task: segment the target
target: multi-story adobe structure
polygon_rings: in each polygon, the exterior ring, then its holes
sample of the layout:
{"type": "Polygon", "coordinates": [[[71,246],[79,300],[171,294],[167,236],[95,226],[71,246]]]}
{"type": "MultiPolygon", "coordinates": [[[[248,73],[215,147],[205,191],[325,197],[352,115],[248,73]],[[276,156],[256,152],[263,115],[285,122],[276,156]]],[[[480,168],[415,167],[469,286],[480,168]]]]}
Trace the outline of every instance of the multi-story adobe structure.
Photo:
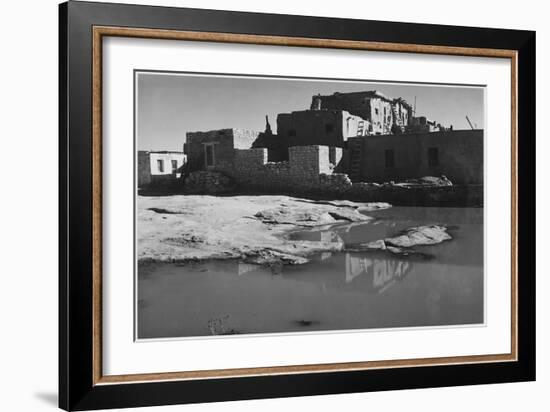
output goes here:
{"type": "Polygon", "coordinates": [[[223,172],[243,182],[252,182],[257,178],[263,182],[277,182],[282,187],[299,176],[305,183],[307,173],[313,173],[312,181],[317,180],[319,174],[344,173],[354,182],[377,182],[398,181],[426,176],[445,176],[456,184],[475,185],[483,183],[483,130],[455,130],[441,126],[423,116],[415,117],[411,106],[402,98],[392,99],[377,91],[337,93],[327,96],[313,95],[310,109],[278,114],[277,119],[277,134],[273,133],[267,117],[265,131],[261,132],[239,129],[228,129],[188,133],[184,151],[188,157],[189,171],[202,170],[211,170],[223,172]]]}
{"type": "Polygon", "coordinates": [[[344,110],[367,121],[369,126],[366,134],[373,134],[377,135],[386,134],[396,134],[401,132],[405,132],[410,120],[413,116],[413,108],[403,98],[392,99],[377,90],[359,92],[341,93],[337,92],[330,95],[317,95],[312,97],[311,110],[344,110]]]}

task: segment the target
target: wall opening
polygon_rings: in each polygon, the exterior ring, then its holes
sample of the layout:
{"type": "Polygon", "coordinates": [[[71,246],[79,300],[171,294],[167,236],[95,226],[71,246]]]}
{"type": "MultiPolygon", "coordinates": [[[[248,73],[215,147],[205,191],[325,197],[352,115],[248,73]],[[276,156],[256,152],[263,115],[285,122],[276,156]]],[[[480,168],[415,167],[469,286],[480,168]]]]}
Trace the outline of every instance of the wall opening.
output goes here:
{"type": "Polygon", "coordinates": [[[162,159],[158,159],[157,162],[157,168],[159,172],[163,173],[164,171],[164,161],[162,159]]]}
{"type": "Polygon", "coordinates": [[[329,163],[336,165],[336,147],[331,147],[333,146],[329,147],[329,163]]]}
{"type": "Polygon", "coordinates": [[[205,150],[205,163],[207,167],[209,166],[213,166],[214,164],[214,145],[208,144],[204,146],[205,150]]]}
{"type": "Polygon", "coordinates": [[[176,172],[178,168],[178,164],[177,160],[171,160],[172,173],[176,173],[176,172]]]}

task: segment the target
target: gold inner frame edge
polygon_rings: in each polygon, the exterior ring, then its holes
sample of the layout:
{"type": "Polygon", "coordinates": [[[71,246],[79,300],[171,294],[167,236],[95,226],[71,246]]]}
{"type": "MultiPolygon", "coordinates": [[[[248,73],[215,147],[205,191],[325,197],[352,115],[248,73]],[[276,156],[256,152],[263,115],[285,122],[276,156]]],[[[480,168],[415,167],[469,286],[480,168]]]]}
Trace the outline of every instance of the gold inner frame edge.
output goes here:
{"type": "Polygon", "coordinates": [[[352,371],[374,369],[503,362],[517,361],[518,342],[517,331],[517,253],[518,249],[517,234],[517,192],[518,188],[517,155],[517,50],[474,48],[346,40],[206,32],[103,26],[93,26],[92,59],[92,179],[92,237],[93,331],[93,385],[180,380],[209,379],[251,376],[352,371]],[[180,40],[299,47],[310,47],[408,53],[507,58],[511,60],[511,174],[512,192],[511,205],[512,209],[511,220],[512,235],[511,244],[511,352],[507,354],[496,354],[431,358],[406,359],[320,364],[226,369],[117,375],[103,375],[102,370],[102,188],[102,39],[106,36],[174,40],[180,40]]]}

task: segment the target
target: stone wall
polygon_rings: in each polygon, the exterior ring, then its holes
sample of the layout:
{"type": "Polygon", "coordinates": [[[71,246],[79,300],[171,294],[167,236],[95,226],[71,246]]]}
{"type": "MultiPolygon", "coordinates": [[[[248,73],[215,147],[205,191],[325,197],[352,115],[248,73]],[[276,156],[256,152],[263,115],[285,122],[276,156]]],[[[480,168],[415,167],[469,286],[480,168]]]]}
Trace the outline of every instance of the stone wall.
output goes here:
{"type": "Polygon", "coordinates": [[[200,194],[215,194],[226,193],[234,190],[234,183],[231,178],[230,178],[223,173],[211,171],[197,171],[189,173],[185,181],[185,193],[200,194]]]}
{"type": "Polygon", "coordinates": [[[445,207],[482,207],[484,203],[483,185],[464,185],[442,186],[420,187],[409,188],[397,186],[378,185],[367,183],[353,183],[351,187],[347,190],[341,191],[331,191],[331,193],[323,192],[321,196],[351,200],[363,202],[387,202],[395,206],[422,206],[445,207]]]}
{"type": "Polygon", "coordinates": [[[331,174],[321,174],[319,184],[320,182],[320,188],[329,192],[342,193],[349,191],[352,187],[352,183],[347,174],[343,173],[335,173],[331,174]]]}
{"type": "Polygon", "coordinates": [[[291,181],[290,162],[267,162],[267,149],[263,148],[257,148],[259,149],[235,150],[234,173],[234,177],[237,183],[241,187],[257,188],[263,190],[270,190],[282,189],[288,186],[291,181]]]}
{"type": "Polygon", "coordinates": [[[234,150],[233,162],[219,165],[215,169],[232,178],[239,187],[248,190],[253,189],[265,191],[288,190],[308,190],[320,187],[320,175],[332,173],[333,166],[329,161],[329,148],[325,146],[298,146],[289,148],[289,161],[277,162],[268,162],[268,152],[266,148],[258,148],[239,150],[234,150]]]}
{"type": "Polygon", "coordinates": [[[316,187],[319,183],[319,175],[322,173],[332,173],[329,161],[329,148],[326,146],[296,146],[289,148],[289,158],[291,178],[293,180],[296,187],[316,187]]]}

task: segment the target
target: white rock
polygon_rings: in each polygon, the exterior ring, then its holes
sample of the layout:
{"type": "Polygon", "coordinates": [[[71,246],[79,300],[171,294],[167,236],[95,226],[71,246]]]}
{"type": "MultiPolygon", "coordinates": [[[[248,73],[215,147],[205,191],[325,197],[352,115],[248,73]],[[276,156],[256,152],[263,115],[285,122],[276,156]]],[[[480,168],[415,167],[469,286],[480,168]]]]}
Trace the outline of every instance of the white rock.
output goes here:
{"type": "Polygon", "coordinates": [[[447,228],[443,226],[435,225],[429,226],[421,226],[408,229],[401,235],[394,237],[384,239],[385,243],[392,246],[408,248],[415,246],[438,244],[446,240],[451,240],[452,238],[447,232],[447,228]]]}

